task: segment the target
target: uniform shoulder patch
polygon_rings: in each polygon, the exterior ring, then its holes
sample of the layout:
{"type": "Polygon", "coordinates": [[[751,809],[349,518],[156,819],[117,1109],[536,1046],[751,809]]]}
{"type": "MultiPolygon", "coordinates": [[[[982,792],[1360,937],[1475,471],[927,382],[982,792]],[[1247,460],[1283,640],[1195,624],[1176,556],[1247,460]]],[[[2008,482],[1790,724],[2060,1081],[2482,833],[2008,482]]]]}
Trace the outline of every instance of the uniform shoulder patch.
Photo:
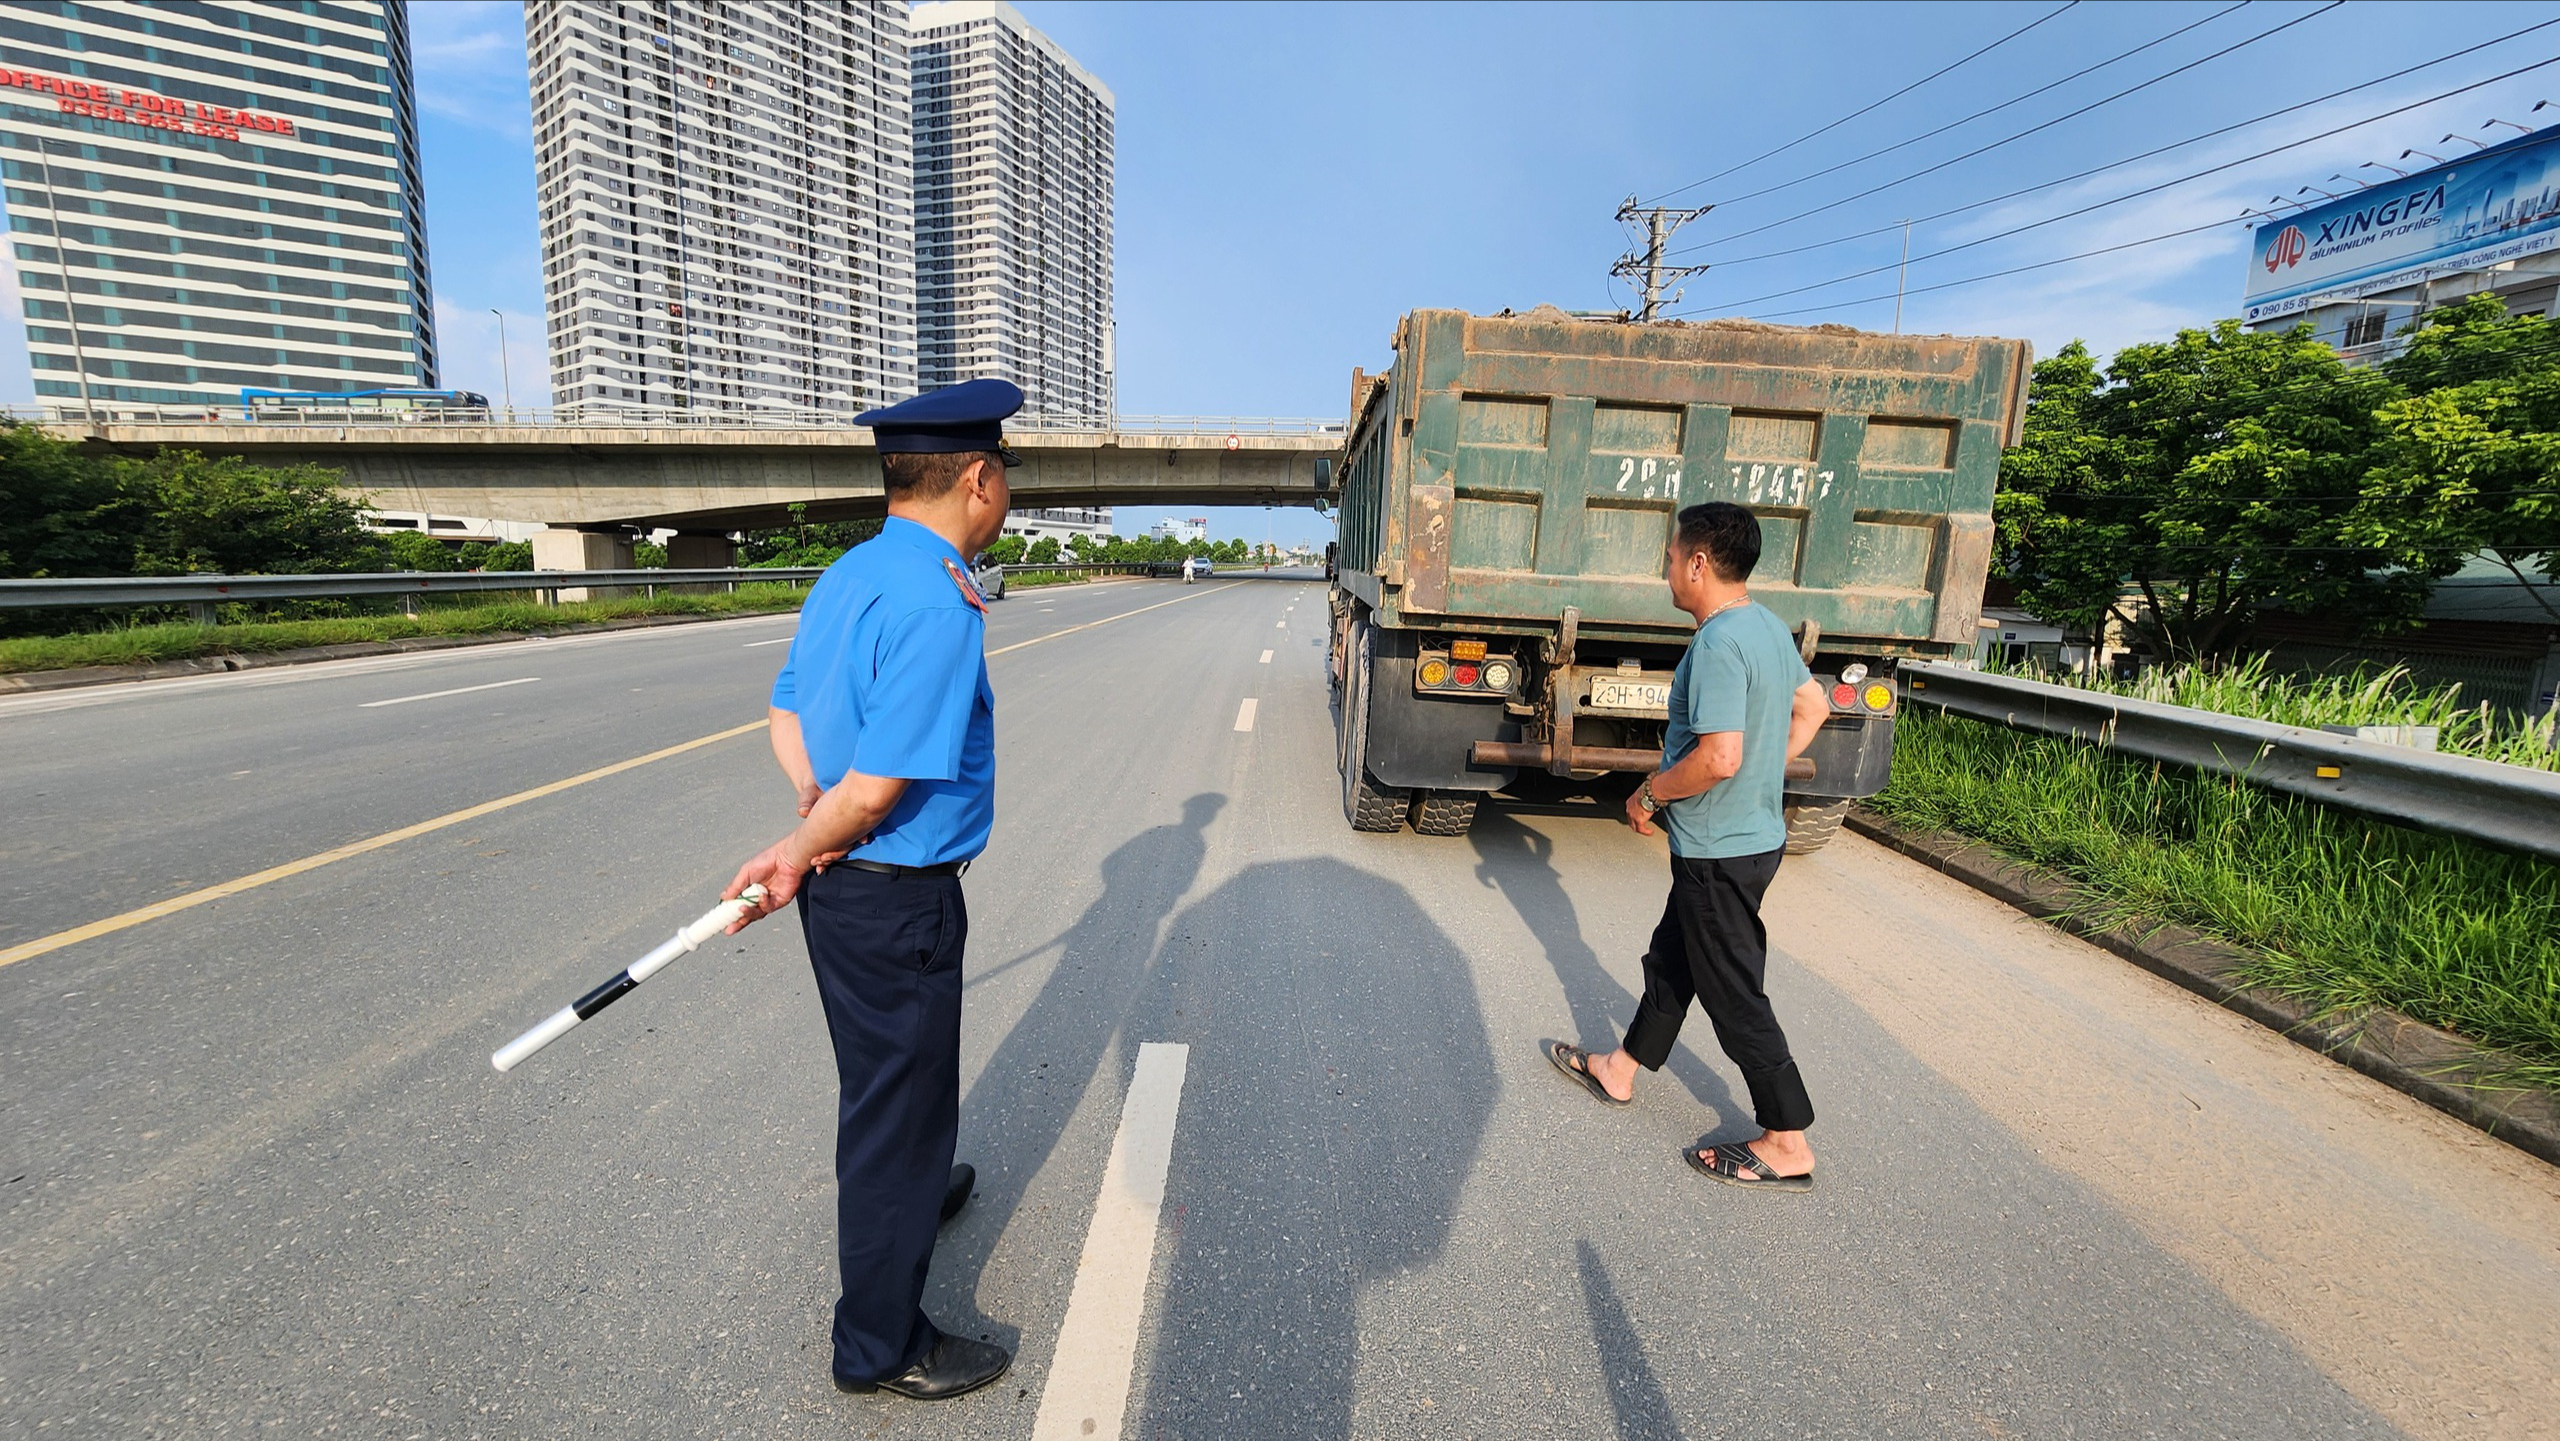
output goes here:
{"type": "Polygon", "coordinates": [[[952,580],[968,603],[983,615],[987,612],[985,602],[972,580],[954,561],[945,556],[941,561],[942,568],[952,580]]]}

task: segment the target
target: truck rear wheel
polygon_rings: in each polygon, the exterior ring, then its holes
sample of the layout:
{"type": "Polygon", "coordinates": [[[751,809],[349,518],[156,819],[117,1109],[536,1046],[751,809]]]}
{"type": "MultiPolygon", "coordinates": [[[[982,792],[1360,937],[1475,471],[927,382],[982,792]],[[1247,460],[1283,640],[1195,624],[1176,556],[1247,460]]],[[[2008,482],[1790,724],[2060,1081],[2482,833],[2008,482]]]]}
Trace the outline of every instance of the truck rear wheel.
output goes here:
{"type": "Polygon", "coordinates": [[[1354,831],[1391,832],[1402,829],[1409,804],[1409,791],[1376,783],[1366,768],[1372,651],[1371,632],[1365,620],[1353,620],[1343,683],[1340,759],[1345,816],[1354,831]]]}
{"type": "Polygon", "coordinates": [[[1418,834],[1437,836],[1463,836],[1469,831],[1477,811],[1479,795],[1468,792],[1429,791],[1416,794],[1412,804],[1411,825],[1418,834]]]}
{"type": "Polygon", "coordinates": [[[1839,831],[1851,800],[1841,799],[1820,803],[1789,804],[1785,808],[1787,837],[1783,850],[1786,855],[1810,854],[1823,848],[1839,831]]]}

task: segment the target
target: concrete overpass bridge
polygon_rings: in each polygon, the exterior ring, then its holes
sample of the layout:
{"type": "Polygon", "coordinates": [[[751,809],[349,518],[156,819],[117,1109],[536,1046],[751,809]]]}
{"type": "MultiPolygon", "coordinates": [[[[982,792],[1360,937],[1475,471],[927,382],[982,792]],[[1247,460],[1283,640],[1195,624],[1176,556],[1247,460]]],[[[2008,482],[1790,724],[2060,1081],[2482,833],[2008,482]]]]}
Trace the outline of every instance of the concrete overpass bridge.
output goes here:
{"type": "MultiPolygon", "coordinates": [[[[561,533],[537,537],[537,564],[547,568],[615,568],[630,528],[674,528],[684,565],[726,565],[728,531],[785,525],[795,503],[814,521],[878,516],[886,507],[870,431],[828,416],[654,411],[564,413],[536,410],[421,412],[406,422],[377,413],[302,411],[271,421],[246,420],[236,408],[139,409],[122,405],[83,413],[76,405],[13,410],[89,452],[145,456],[173,447],[275,464],[314,463],[338,469],[379,508],[542,523],[561,533]]],[[[1339,421],[1231,417],[1116,417],[1105,420],[1027,419],[1008,426],[1008,438],[1027,463],[1009,477],[1018,509],[1098,505],[1296,505],[1328,501],[1344,428],[1339,421]]]]}

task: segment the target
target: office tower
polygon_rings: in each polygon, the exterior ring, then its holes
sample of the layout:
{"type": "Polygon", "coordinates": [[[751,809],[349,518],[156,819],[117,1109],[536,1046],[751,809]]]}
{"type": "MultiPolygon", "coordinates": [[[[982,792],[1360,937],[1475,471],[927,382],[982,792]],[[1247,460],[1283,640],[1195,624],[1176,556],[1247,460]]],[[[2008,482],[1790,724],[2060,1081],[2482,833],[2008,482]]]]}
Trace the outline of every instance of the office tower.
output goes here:
{"type": "Polygon", "coordinates": [[[528,0],[526,20],[554,405],[849,414],[911,395],[915,387],[914,275],[906,7],[901,3],[737,4],[706,0],[528,0]]]}
{"type": "Polygon", "coordinates": [[[1002,0],[948,0],[918,6],[911,19],[915,121],[919,384],[926,389],[987,375],[1022,385],[1030,414],[1078,418],[1109,417],[1115,410],[1112,357],[1114,97],[1104,85],[1002,0]]]}
{"type": "Polygon", "coordinates": [[[437,384],[407,14],[400,0],[47,3],[0,0],[0,160],[36,398],[68,405],[238,405],[242,388],[335,392],[437,384]]]}

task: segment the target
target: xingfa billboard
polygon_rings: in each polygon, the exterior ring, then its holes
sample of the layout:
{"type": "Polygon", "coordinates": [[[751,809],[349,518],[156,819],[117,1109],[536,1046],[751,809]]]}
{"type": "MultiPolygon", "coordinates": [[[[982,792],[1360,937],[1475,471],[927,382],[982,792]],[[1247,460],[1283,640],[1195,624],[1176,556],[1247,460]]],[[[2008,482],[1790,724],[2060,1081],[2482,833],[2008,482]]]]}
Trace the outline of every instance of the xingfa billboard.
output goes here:
{"type": "Polygon", "coordinates": [[[2244,319],[2255,322],[2413,283],[2430,274],[2481,268],[2560,245],[2560,127],[2554,127],[2262,224],[2255,231],[2244,303],[2244,319]]]}

